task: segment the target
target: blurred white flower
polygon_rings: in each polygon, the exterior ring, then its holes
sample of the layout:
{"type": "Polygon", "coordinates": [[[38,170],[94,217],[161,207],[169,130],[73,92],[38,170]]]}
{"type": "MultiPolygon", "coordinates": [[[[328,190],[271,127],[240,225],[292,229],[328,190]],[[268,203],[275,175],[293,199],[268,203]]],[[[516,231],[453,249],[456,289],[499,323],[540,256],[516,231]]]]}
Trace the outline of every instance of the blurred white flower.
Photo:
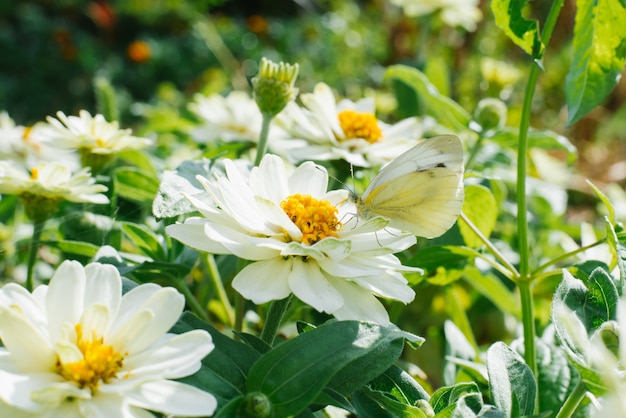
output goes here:
{"type": "Polygon", "coordinates": [[[255,101],[244,91],[233,91],[225,97],[219,94],[213,94],[209,96],[198,94],[194,95],[194,101],[188,105],[189,109],[202,120],[202,124],[190,131],[191,135],[198,143],[205,143],[220,140],[227,142],[238,141],[258,142],[262,123],[262,115],[255,101]]]}
{"type": "Polygon", "coordinates": [[[27,194],[52,199],[67,200],[73,202],[87,202],[99,204],[104,204],[109,202],[108,198],[101,193],[107,191],[107,186],[95,184],[96,179],[91,176],[88,168],[73,173],[67,165],[57,162],[41,162],[36,166],[30,168],[30,172],[21,166],[7,161],[0,161],[0,194],[9,194],[20,195],[27,194]]]}
{"type": "Polygon", "coordinates": [[[602,378],[604,383],[609,388],[608,392],[599,399],[601,408],[593,410],[592,417],[622,417],[626,416],[626,374],[624,368],[626,361],[626,335],[623,330],[626,330],[626,299],[622,296],[617,303],[617,317],[616,332],[619,337],[619,344],[616,355],[606,347],[601,338],[596,338],[591,340],[590,351],[590,358],[591,362],[602,378]]]}
{"type": "Polygon", "coordinates": [[[204,201],[192,196],[184,195],[203,216],[189,218],[182,224],[168,225],[167,234],[192,248],[217,254],[232,254],[252,262],[237,274],[232,283],[233,287],[246,298],[258,304],[286,298],[291,293],[317,310],[329,313],[340,319],[368,320],[384,324],[389,322],[387,312],[376,296],[398,300],[408,304],[414,297],[414,292],[400,272],[419,270],[403,266],[393,254],[409,247],[415,243],[415,237],[385,228],[387,221],[379,217],[366,221],[355,218],[356,208],[349,202],[347,190],[327,191],[328,175],[325,169],[310,162],[305,162],[288,175],[283,161],[275,155],[266,154],[258,167],[252,168],[248,175],[237,168],[232,160],[224,160],[227,175],[211,180],[198,176],[198,180],[214,199],[204,201]]]}
{"type": "Polygon", "coordinates": [[[311,160],[330,160],[343,159],[356,166],[363,167],[386,164],[416,144],[424,129],[417,118],[408,118],[390,126],[375,117],[375,104],[373,98],[364,98],[356,102],[344,99],[337,103],[331,88],[322,82],[314,87],[314,92],[300,95],[304,108],[292,102],[288,104],[285,110],[276,117],[275,124],[283,129],[293,144],[288,153],[295,161],[311,160]]]}
{"type": "Polygon", "coordinates": [[[153,143],[151,139],[132,136],[130,129],[120,129],[117,121],[107,122],[102,114],[91,115],[87,110],[81,110],[78,116],[67,116],[61,111],[57,112],[57,119],[49,116],[47,118],[49,129],[42,135],[44,140],[59,148],[65,149],[86,150],[93,154],[116,154],[124,150],[145,148],[153,143]]]}
{"type": "Polygon", "coordinates": [[[454,27],[459,26],[464,28],[468,31],[472,31],[476,30],[477,23],[482,19],[482,13],[480,9],[478,0],[389,0],[393,4],[403,8],[405,15],[412,17],[432,14],[438,12],[442,20],[446,25],[454,27]]]}
{"type": "Polygon", "coordinates": [[[194,330],[178,335],[167,333],[182,312],[185,298],[175,290],[152,284],[137,285],[122,297],[121,279],[115,266],[94,263],[84,266],[74,261],[66,261],[59,266],[48,285],[38,286],[32,294],[13,282],[0,289],[0,338],[4,347],[0,347],[0,411],[10,414],[6,416],[50,417],[150,417],[148,410],[169,414],[189,416],[211,416],[217,405],[213,395],[191,386],[171,380],[191,375],[200,368],[200,362],[213,348],[211,337],[205,330],[194,330]]]}
{"type": "Polygon", "coordinates": [[[56,149],[42,142],[39,134],[42,130],[43,123],[37,123],[32,126],[26,126],[16,125],[15,121],[5,112],[0,112],[0,160],[12,161],[23,166],[28,167],[35,165],[41,161],[60,161],[69,162],[73,160],[72,168],[78,167],[76,155],[73,155],[69,152],[56,149]]]}

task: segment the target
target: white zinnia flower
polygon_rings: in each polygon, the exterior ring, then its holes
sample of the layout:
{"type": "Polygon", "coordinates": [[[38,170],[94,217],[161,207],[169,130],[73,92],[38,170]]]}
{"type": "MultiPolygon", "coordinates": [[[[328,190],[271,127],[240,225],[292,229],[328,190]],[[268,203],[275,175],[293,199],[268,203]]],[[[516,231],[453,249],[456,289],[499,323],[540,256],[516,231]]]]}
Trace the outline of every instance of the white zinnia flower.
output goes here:
{"type": "Polygon", "coordinates": [[[98,204],[105,204],[110,201],[102,192],[107,191],[107,186],[95,184],[96,180],[92,177],[88,168],[82,169],[77,172],[73,173],[67,165],[57,162],[42,162],[28,171],[23,167],[6,161],[0,161],[0,194],[13,194],[22,198],[24,204],[28,207],[28,202],[35,204],[41,204],[44,199],[55,203],[64,200],[75,202],[88,202],[98,204]]]}
{"type": "Polygon", "coordinates": [[[49,146],[41,141],[40,134],[44,125],[43,123],[37,123],[32,126],[25,126],[17,125],[7,112],[0,112],[0,160],[11,161],[23,165],[27,167],[35,165],[40,161],[56,161],[73,162],[72,167],[78,167],[76,155],[67,151],[62,151],[49,146]]]}
{"type": "Polygon", "coordinates": [[[213,94],[208,97],[197,93],[194,97],[194,101],[189,104],[188,108],[202,120],[202,125],[191,130],[191,135],[198,143],[205,143],[220,140],[227,142],[240,141],[258,142],[262,123],[262,115],[255,101],[244,91],[233,91],[225,97],[219,94],[213,94]]]}
{"type": "Polygon", "coordinates": [[[50,128],[45,134],[45,140],[60,148],[81,150],[87,150],[93,154],[102,154],[106,155],[115,154],[125,150],[145,148],[153,143],[151,139],[132,136],[130,129],[120,129],[117,121],[109,122],[100,113],[93,116],[86,110],[81,110],[78,116],[66,116],[61,110],[56,114],[58,119],[48,116],[47,120],[50,128]]]}
{"type": "Polygon", "coordinates": [[[283,160],[274,155],[266,154],[258,167],[253,167],[248,176],[237,169],[233,160],[224,160],[226,175],[211,181],[198,175],[198,180],[215,200],[207,202],[188,195],[184,195],[203,216],[186,219],[185,223],[167,226],[167,234],[193,248],[217,254],[233,254],[241,258],[254,261],[237,274],[233,281],[233,287],[246,298],[257,304],[287,298],[291,293],[317,310],[332,314],[339,319],[369,320],[383,324],[389,323],[387,312],[375,295],[408,303],[414,298],[414,292],[400,272],[417,270],[402,265],[392,253],[404,250],[415,243],[415,236],[385,229],[386,221],[379,217],[371,220],[355,219],[356,209],[349,201],[348,192],[344,190],[327,192],[328,175],[325,169],[310,162],[303,163],[288,176],[283,160]]]}
{"type": "Polygon", "coordinates": [[[481,21],[482,15],[478,0],[389,0],[393,4],[402,7],[405,14],[410,17],[428,15],[436,12],[440,12],[440,17],[445,24],[452,27],[460,26],[464,28],[468,31],[472,31],[476,30],[477,22],[481,21]]]}
{"type": "Polygon", "coordinates": [[[216,400],[213,395],[191,386],[171,380],[191,375],[200,368],[200,362],[214,347],[210,336],[205,330],[195,330],[178,335],[167,333],[183,310],[185,298],[174,289],[151,284],[137,286],[122,296],[121,279],[115,267],[94,262],[84,267],[75,261],[64,261],[57,270],[49,284],[37,287],[32,294],[13,282],[0,289],[0,338],[5,348],[0,348],[0,410],[20,411],[26,417],[150,417],[148,410],[184,416],[204,416],[212,414],[216,407],[216,400]]]}
{"type": "Polygon", "coordinates": [[[416,144],[424,131],[417,118],[408,118],[390,126],[375,118],[375,103],[373,98],[364,98],[356,102],[344,99],[337,103],[331,88],[322,82],[315,86],[313,93],[300,94],[300,98],[305,108],[300,107],[292,102],[275,118],[275,124],[284,130],[293,142],[299,142],[300,146],[293,145],[288,154],[297,161],[310,160],[328,160],[343,159],[356,166],[363,167],[386,164],[416,144]]]}

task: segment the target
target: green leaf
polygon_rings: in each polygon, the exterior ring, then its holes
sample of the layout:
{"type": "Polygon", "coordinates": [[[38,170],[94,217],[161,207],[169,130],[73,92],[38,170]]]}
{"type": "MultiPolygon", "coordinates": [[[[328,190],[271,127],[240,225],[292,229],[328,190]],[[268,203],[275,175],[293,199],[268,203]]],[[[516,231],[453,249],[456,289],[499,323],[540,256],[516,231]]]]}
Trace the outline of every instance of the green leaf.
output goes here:
{"type": "Polygon", "coordinates": [[[438,389],[431,395],[430,403],[437,415],[448,407],[456,405],[457,401],[465,395],[468,394],[480,394],[480,390],[478,386],[475,382],[463,382],[450,386],[445,386],[438,389]]]}
{"type": "Polygon", "coordinates": [[[519,299],[502,281],[501,279],[494,274],[487,272],[482,272],[478,269],[474,267],[469,267],[464,270],[464,278],[467,283],[488,299],[503,312],[511,314],[518,318],[521,318],[521,307],[519,299]]]}
{"type": "MultiPolygon", "coordinates": [[[[487,187],[481,185],[473,184],[465,187],[465,195],[463,203],[462,210],[465,215],[478,229],[488,239],[495,226],[498,212],[496,201],[493,195],[487,187]]],[[[469,226],[462,217],[459,221],[459,228],[464,241],[468,247],[477,248],[483,247],[484,243],[469,226]]]]}
{"type": "Polygon", "coordinates": [[[246,377],[253,364],[261,355],[249,347],[226,336],[219,331],[186,311],[174,326],[170,332],[180,334],[195,329],[204,329],[211,335],[215,347],[202,361],[201,369],[192,375],[179,380],[183,382],[212,393],[218,401],[218,409],[244,395],[246,383],[246,377]]]}
{"type": "Polygon", "coordinates": [[[369,357],[373,352],[377,353],[378,367],[384,366],[383,371],[390,367],[400,355],[405,340],[418,342],[423,339],[393,327],[383,327],[377,324],[352,321],[332,321],[302,334],[277,346],[260,358],[253,366],[248,377],[248,393],[258,392],[265,394],[270,399],[276,416],[288,416],[295,415],[311,404],[334,375],[351,363],[369,357]]]}
{"type": "MultiPolygon", "coordinates": [[[[561,151],[566,153],[566,159],[568,164],[574,163],[578,156],[578,150],[566,137],[550,130],[543,130],[529,129],[528,134],[528,148],[537,148],[552,151],[561,151]]],[[[519,139],[519,130],[514,128],[507,127],[497,130],[494,135],[489,138],[492,141],[497,142],[503,149],[516,149],[519,139]]]]}
{"type": "Polygon", "coordinates": [[[417,382],[412,376],[393,364],[391,367],[371,381],[369,385],[372,389],[386,393],[405,404],[412,405],[421,400],[427,401],[430,397],[426,391],[417,382]]]}
{"type": "Polygon", "coordinates": [[[494,14],[496,25],[501,28],[508,37],[517,45],[536,60],[542,57],[544,46],[540,39],[537,21],[527,19],[522,16],[522,12],[527,0],[493,0],[491,3],[491,9],[494,14]]]}
{"type": "Polygon", "coordinates": [[[568,363],[568,359],[563,350],[559,347],[547,344],[541,339],[536,339],[536,343],[537,363],[539,367],[538,384],[541,389],[538,394],[539,398],[540,411],[558,411],[561,407],[575,386],[579,379],[578,375],[574,367],[568,363]]]}
{"type": "Polygon", "coordinates": [[[146,202],[152,202],[158,190],[159,184],[158,179],[152,173],[136,168],[120,168],[115,170],[113,175],[114,183],[114,191],[120,196],[128,200],[141,203],[146,202]]]}
{"type": "Polygon", "coordinates": [[[200,161],[184,161],[174,170],[168,170],[164,171],[157,195],[154,200],[152,209],[154,215],[158,218],[168,218],[195,211],[195,209],[187,199],[183,195],[183,193],[193,196],[207,195],[205,190],[195,177],[199,175],[206,177],[210,177],[211,160],[204,159],[200,161]]]}
{"type": "Polygon", "coordinates": [[[42,244],[57,248],[64,252],[72,254],[90,257],[94,257],[97,253],[100,247],[93,244],[88,243],[80,241],[63,240],[61,241],[43,241],[42,244]]]}
{"type": "Polygon", "coordinates": [[[416,69],[405,65],[395,65],[388,67],[383,78],[389,80],[399,81],[413,89],[426,105],[426,114],[432,115],[442,125],[457,131],[467,130],[471,119],[471,117],[468,112],[450,98],[439,93],[437,89],[428,79],[423,73],[416,69]]]}
{"type": "Polygon", "coordinates": [[[123,221],[121,224],[123,232],[132,242],[138,248],[147,256],[157,261],[162,261],[166,259],[165,251],[157,235],[150,229],[146,226],[123,221]]]}
{"type": "Polygon", "coordinates": [[[444,323],[444,333],[446,342],[445,347],[445,352],[446,362],[443,375],[445,385],[453,385],[456,381],[458,371],[457,364],[456,364],[448,359],[455,358],[466,360],[472,360],[476,359],[477,355],[475,348],[456,325],[451,320],[446,320],[444,323]]]}
{"type": "Polygon", "coordinates": [[[384,392],[364,387],[361,392],[375,402],[382,409],[392,414],[393,417],[404,418],[427,418],[426,413],[418,407],[398,401],[384,392]]]}
{"type": "Polygon", "coordinates": [[[597,187],[589,180],[586,180],[587,183],[592,189],[596,195],[604,205],[608,213],[608,219],[611,224],[615,224],[616,220],[615,215],[615,210],[612,204],[607,196],[597,187]]]}
{"type": "Polygon", "coordinates": [[[618,81],[623,68],[626,55],[626,10],[621,0],[576,0],[577,9],[574,29],[572,62],[565,81],[566,102],[568,109],[568,125],[575,123],[603,101],[607,95],[611,92],[618,81]]]}
{"type": "Polygon", "coordinates": [[[142,150],[129,150],[131,149],[120,152],[118,155],[119,158],[141,170],[144,172],[153,176],[156,178],[159,173],[152,162],[150,154],[142,150]]]}
{"type": "Polygon", "coordinates": [[[532,372],[520,355],[515,352],[502,342],[496,342],[487,350],[487,369],[489,377],[489,385],[492,398],[496,407],[505,412],[507,417],[529,416],[533,414],[537,392],[537,386],[532,372]]]}
{"type": "Polygon", "coordinates": [[[420,267],[425,270],[426,274],[434,273],[438,268],[443,267],[448,270],[463,270],[468,263],[468,259],[472,260],[481,254],[477,251],[470,248],[458,246],[437,246],[433,247],[427,247],[419,250],[407,263],[407,265],[420,267]]]}

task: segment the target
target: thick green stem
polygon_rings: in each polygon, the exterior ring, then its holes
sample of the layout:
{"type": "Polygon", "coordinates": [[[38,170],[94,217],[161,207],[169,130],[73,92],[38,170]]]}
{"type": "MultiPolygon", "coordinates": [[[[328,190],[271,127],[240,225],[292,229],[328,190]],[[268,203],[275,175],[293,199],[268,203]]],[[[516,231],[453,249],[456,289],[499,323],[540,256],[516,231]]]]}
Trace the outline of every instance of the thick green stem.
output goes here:
{"type": "Polygon", "coordinates": [[[269,130],[271,122],[274,116],[266,113],[263,113],[262,122],[262,127],[257,148],[257,153],[255,161],[255,166],[258,166],[260,164],[261,160],[267,151],[267,143],[269,134],[269,130]]]}
{"type": "Polygon", "coordinates": [[[529,281],[522,281],[518,283],[520,294],[522,311],[522,315],[524,342],[524,355],[526,363],[533,373],[537,381],[538,371],[536,357],[535,335],[536,335],[534,316],[533,300],[532,289],[533,283],[529,281]]]}
{"type": "Polygon", "coordinates": [[[38,249],[40,244],[41,236],[45,225],[45,221],[35,221],[33,235],[30,244],[28,263],[27,270],[27,275],[25,285],[26,289],[30,292],[32,292],[34,285],[33,274],[34,276],[34,268],[37,258],[38,249]]]}
{"type": "Polygon", "coordinates": [[[583,382],[579,381],[559,411],[555,418],[567,418],[572,417],[575,412],[582,401],[586,395],[587,391],[585,386],[583,382]]]}
{"type": "Polygon", "coordinates": [[[261,335],[261,339],[271,346],[273,344],[277,331],[291,299],[291,295],[285,299],[272,301],[269,308],[263,329],[261,335]]]}

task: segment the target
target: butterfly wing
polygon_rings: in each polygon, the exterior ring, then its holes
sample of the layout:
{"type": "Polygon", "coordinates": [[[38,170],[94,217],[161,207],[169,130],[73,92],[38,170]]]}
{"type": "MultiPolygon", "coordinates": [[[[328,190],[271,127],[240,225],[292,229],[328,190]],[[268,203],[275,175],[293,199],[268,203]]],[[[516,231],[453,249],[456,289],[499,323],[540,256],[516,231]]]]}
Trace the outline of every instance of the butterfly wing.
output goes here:
{"type": "Polygon", "coordinates": [[[396,178],[409,173],[437,167],[445,167],[457,173],[461,176],[463,172],[463,151],[461,141],[457,136],[451,135],[441,135],[424,140],[395,159],[385,166],[380,172],[371,182],[363,195],[364,200],[370,192],[385,183],[396,178]]]}
{"type": "Polygon", "coordinates": [[[441,235],[453,225],[460,213],[463,200],[463,167],[462,146],[457,136],[446,135],[426,140],[403,154],[384,168],[370,184],[362,198],[358,200],[359,211],[363,217],[383,216],[389,219],[390,226],[424,237],[433,238],[441,235]]]}

